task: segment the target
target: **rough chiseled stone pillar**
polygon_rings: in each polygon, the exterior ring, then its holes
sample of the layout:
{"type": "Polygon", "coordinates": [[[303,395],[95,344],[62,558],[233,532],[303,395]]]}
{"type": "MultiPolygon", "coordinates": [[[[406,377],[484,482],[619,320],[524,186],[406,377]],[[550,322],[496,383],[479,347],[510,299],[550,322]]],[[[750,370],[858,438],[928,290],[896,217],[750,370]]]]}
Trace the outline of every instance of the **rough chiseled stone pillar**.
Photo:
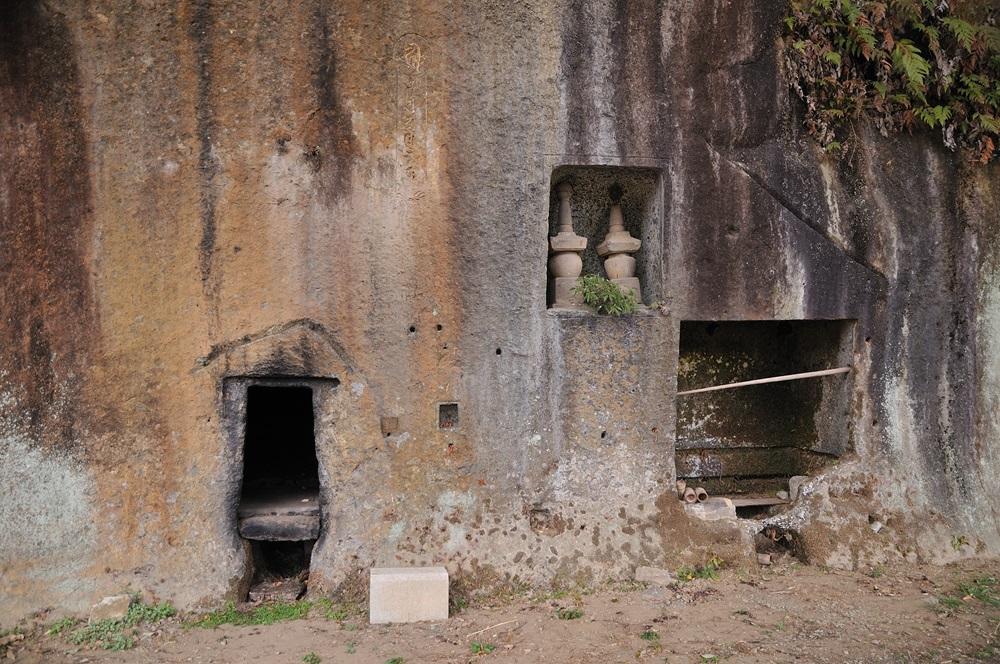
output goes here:
{"type": "Polygon", "coordinates": [[[552,308],[575,309],[586,309],[581,297],[573,290],[582,271],[583,265],[581,254],[587,247],[587,239],[576,234],[573,229],[570,198],[573,189],[568,182],[564,181],[557,185],[557,193],[559,197],[559,232],[550,238],[550,256],[548,264],[551,279],[550,283],[553,294],[552,308]]]}
{"type": "Polygon", "coordinates": [[[632,290],[638,302],[642,303],[639,279],[635,277],[636,261],[632,254],[639,250],[641,246],[641,241],[631,236],[624,226],[624,219],[620,203],[620,193],[612,192],[613,203],[609,215],[609,231],[602,242],[596,248],[598,255],[604,257],[604,264],[607,277],[623,289],[632,290]]]}

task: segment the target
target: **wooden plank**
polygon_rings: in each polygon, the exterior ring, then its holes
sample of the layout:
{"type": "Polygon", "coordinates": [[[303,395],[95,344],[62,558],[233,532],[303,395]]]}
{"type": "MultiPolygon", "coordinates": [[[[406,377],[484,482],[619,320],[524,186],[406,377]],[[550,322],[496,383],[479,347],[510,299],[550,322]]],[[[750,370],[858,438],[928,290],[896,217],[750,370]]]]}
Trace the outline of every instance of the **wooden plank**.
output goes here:
{"type": "Polygon", "coordinates": [[[790,501],[781,499],[776,496],[772,497],[743,497],[735,495],[723,496],[729,498],[737,508],[742,507],[768,506],[777,505],[788,504],[790,501]]]}
{"type": "Polygon", "coordinates": [[[749,386],[827,376],[841,374],[850,372],[851,368],[850,366],[831,369],[784,375],[725,384],[677,392],[675,396],[683,396],[714,391],[738,388],[749,386]]]}

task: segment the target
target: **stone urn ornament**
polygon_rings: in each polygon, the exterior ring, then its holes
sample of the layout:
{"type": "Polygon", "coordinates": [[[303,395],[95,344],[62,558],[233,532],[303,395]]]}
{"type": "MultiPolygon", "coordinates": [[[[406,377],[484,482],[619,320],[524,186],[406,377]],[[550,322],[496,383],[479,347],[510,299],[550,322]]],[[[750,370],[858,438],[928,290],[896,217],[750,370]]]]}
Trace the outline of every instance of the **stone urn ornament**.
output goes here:
{"type": "Polygon", "coordinates": [[[574,233],[572,222],[571,200],[572,187],[568,180],[557,184],[556,191],[559,198],[558,219],[558,231],[556,235],[549,238],[550,254],[548,265],[550,276],[550,287],[553,295],[551,308],[572,309],[587,309],[581,296],[573,291],[583,268],[582,252],[586,249],[587,239],[574,233]]]}
{"type": "Polygon", "coordinates": [[[621,288],[633,291],[637,302],[641,303],[640,283],[636,275],[636,260],[632,255],[640,249],[641,241],[631,236],[624,226],[624,218],[620,203],[622,192],[620,186],[616,185],[611,188],[610,195],[612,203],[609,215],[609,230],[603,241],[596,248],[598,255],[604,258],[604,265],[607,277],[621,288]]]}

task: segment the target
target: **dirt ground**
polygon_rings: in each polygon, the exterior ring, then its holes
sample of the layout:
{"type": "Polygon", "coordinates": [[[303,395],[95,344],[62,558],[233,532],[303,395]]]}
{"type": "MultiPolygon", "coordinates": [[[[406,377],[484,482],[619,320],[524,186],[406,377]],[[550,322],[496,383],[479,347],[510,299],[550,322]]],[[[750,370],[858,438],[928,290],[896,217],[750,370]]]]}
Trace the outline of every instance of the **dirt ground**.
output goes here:
{"type": "Polygon", "coordinates": [[[893,566],[869,570],[867,574],[825,570],[788,561],[752,572],[724,570],[716,580],[699,579],[666,587],[614,583],[596,591],[486,599],[482,605],[463,609],[446,622],[372,627],[360,613],[340,622],[326,618],[314,607],[308,618],[259,626],[190,627],[191,616],[175,617],[151,626],[140,626],[135,647],[120,653],[71,645],[64,636],[45,635],[39,626],[9,647],[5,657],[18,662],[43,663],[178,662],[227,663],[258,662],[290,664],[305,662],[368,664],[490,662],[661,662],[703,664],[714,662],[858,662],[1000,662],[1000,560],[978,560],[945,567],[893,566]],[[475,644],[491,653],[474,655],[475,644]]]}

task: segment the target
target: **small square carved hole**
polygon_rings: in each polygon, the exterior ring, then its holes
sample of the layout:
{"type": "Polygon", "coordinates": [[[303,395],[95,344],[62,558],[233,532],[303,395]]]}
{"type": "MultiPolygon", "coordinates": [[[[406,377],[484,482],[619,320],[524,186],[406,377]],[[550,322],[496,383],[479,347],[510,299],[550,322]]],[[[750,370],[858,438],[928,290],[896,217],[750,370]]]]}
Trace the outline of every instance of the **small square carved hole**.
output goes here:
{"type": "Polygon", "coordinates": [[[438,405],[438,423],[439,429],[446,430],[453,430],[458,428],[459,424],[459,407],[458,403],[443,403],[438,405]]]}

